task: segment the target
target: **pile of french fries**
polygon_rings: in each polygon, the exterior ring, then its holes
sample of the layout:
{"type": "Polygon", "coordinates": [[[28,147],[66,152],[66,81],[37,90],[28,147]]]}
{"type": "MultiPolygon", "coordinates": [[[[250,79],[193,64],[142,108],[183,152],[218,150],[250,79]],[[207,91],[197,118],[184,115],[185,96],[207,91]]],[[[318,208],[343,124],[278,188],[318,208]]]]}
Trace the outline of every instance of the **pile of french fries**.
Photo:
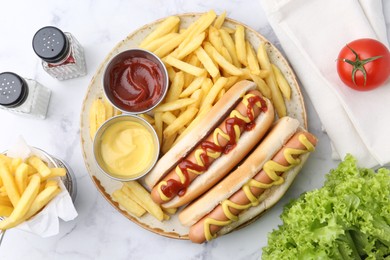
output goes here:
{"type": "Polygon", "coordinates": [[[90,136],[92,140],[93,140],[96,133],[100,126],[108,119],[114,116],[120,115],[121,111],[118,110],[113,107],[106,98],[103,98],[99,97],[94,100],[90,108],[89,114],[90,136]]]}
{"type": "Polygon", "coordinates": [[[12,158],[0,153],[0,216],[5,217],[0,223],[0,230],[5,230],[16,226],[32,217],[47,205],[61,190],[56,177],[66,176],[66,169],[62,168],[49,168],[43,160],[36,156],[32,156],[24,161],[20,158],[12,158]]]}
{"type": "Polygon", "coordinates": [[[117,202],[122,208],[132,215],[138,217],[142,217],[145,213],[149,213],[159,221],[168,220],[172,214],[173,214],[177,211],[174,209],[163,209],[157,204],[153,201],[150,194],[139,182],[135,181],[131,181],[123,183],[122,188],[117,190],[113,192],[112,196],[113,200],[117,202]]]}
{"type": "Polygon", "coordinates": [[[142,115],[155,127],[161,142],[162,153],[166,152],[199,121],[224,94],[229,88],[237,82],[244,79],[254,81],[263,95],[272,101],[280,118],[286,115],[285,99],[290,101],[291,93],[291,88],[279,68],[270,62],[266,49],[269,43],[263,42],[258,46],[253,46],[246,38],[244,25],[237,24],[235,28],[224,27],[226,12],[218,16],[212,10],[202,15],[186,28],[181,28],[179,16],[168,17],[158,25],[156,29],[143,40],[139,47],[149,50],[161,58],[165,64],[169,73],[170,85],[167,95],[163,102],[153,110],[151,114],[142,115]]]}
{"type": "MultiPolygon", "coordinates": [[[[179,16],[172,16],[165,19],[140,43],[139,47],[151,51],[161,58],[165,64],[169,75],[170,85],[166,97],[162,103],[149,113],[139,115],[150,123],[156,129],[161,145],[161,153],[165,153],[179,140],[198,123],[211,108],[226,92],[232,85],[241,80],[251,80],[255,82],[262,94],[272,101],[280,118],[287,114],[285,100],[291,100],[291,88],[279,68],[270,61],[267,52],[267,42],[261,42],[259,46],[254,46],[247,40],[244,26],[239,24],[234,28],[224,26],[226,11],[218,16],[212,10],[202,15],[186,28],[181,28],[179,16]]],[[[136,181],[123,184],[122,188],[115,191],[112,195],[113,199],[125,210],[133,216],[140,217],[148,212],[160,221],[168,219],[175,211],[166,211],[153,202],[148,191],[136,181]]],[[[105,99],[99,98],[94,101],[90,111],[90,133],[92,139],[99,126],[106,120],[120,112],[116,110],[105,99]]]]}

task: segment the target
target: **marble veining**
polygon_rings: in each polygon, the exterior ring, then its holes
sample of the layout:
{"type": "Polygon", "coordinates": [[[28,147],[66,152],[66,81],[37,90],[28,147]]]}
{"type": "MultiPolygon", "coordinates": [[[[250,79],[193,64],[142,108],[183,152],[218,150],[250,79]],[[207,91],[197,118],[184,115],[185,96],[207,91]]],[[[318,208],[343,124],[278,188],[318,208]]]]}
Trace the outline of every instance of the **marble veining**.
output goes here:
{"type": "MultiPolygon", "coordinates": [[[[267,244],[267,234],[281,223],[279,218],[283,205],[306,190],[320,187],[323,183],[325,174],[338,163],[331,160],[331,151],[329,139],[322,131],[321,125],[309,99],[303,90],[308,116],[309,128],[320,140],[316,152],[312,155],[292,186],[278,204],[253,224],[206,244],[196,245],[186,241],[167,238],[152,233],[133,223],[116,211],[98,192],[88,174],[83,161],[80,142],[80,113],[83,100],[90,80],[105,57],[116,44],[134,30],[149,22],[177,13],[202,12],[213,9],[218,13],[226,10],[229,17],[248,25],[262,34],[280,50],[280,43],[269,25],[258,0],[205,1],[161,0],[108,1],[100,0],[79,1],[75,0],[63,1],[37,0],[35,1],[7,0],[2,2],[0,54],[0,71],[12,71],[26,77],[35,79],[52,90],[52,94],[47,120],[35,120],[0,110],[0,151],[7,150],[21,135],[30,145],[39,147],[51,154],[65,160],[72,168],[77,178],[78,196],[75,204],[79,214],[76,220],[69,222],[61,222],[59,235],[48,238],[41,238],[29,233],[15,229],[7,231],[5,238],[0,248],[0,259],[179,259],[205,260],[210,259],[259,259],[262,247],[267,244]],[[38,59],[32,49],[31,40],[36,30],[46,25],[53,25],[70,32],[79,40],[85,50],[88,73],[85,77],[59,82],[44,72],[38,59]]],[[[383,1],[387,27],[390,33],[390,1],[383,1]]]]}

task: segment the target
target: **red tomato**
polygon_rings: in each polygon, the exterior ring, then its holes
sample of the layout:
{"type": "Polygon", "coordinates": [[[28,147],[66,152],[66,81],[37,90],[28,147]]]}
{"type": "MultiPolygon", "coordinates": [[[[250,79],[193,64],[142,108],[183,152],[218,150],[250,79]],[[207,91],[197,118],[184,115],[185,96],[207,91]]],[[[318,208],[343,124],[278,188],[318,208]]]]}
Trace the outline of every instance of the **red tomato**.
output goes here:
{"type": "Polygon", "coordinates": [[[341,49],[337,62],[337,69],[340,79],[348,86],[356,90],[365,91],[379,87],[390,77],[390,53],[386,46],[377,40],[365,38],[366,39],[359,39],[351,42],[341,49]]]}

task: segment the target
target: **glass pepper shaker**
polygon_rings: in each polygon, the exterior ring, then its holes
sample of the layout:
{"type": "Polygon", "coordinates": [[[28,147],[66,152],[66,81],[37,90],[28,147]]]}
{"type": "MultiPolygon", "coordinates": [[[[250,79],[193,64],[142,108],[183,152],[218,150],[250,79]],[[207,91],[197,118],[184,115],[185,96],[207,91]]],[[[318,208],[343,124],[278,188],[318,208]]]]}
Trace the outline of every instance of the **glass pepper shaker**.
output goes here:
{"type": "Polygon", "coordinates": [[[45,119],[51,94],[50,89],[46,88],[36,81],[31,79],[26,79],[12,72],[4,72],[0,74],[0,108],[13,112],[25,115],[29,115],[38,118],[45,119]]]}
{"type": "Polygon", "coordinates": [[[63,32],[58,28],[51,26],[46,26],[37,31],[33,38],[32,44],[35,52],[42,61],[42,67],[48,74],[59,80],[65,80],[82,76],[87,74],[84,52],[83,48],[77,40],[71,33],[63,32]]]}

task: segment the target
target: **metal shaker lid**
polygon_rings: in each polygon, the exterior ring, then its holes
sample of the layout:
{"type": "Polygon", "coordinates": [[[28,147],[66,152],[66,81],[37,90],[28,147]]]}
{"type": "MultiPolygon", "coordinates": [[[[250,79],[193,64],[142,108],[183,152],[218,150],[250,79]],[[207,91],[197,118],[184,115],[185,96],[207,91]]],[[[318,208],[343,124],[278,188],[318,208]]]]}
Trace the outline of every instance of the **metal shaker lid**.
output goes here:
{"type": "Polygon", "coordinates": [[[66,58],[70,50],[69,40],[65,34],[60,30],[56,27],[50,26],[46,26],[37,31],[33,38],[32,44],[35,52],[41,59],[49,63],[57,63],[61,61],[66,58]]]}
{"type": "Polygon", "coordinates": [[[4,72],[0,74],[0,105],[9,108],[13,108],[21,105],[26,100],[28,93],[28,87],[26,82],[23,78],[16,74],[12,72],[4,72]]]}

